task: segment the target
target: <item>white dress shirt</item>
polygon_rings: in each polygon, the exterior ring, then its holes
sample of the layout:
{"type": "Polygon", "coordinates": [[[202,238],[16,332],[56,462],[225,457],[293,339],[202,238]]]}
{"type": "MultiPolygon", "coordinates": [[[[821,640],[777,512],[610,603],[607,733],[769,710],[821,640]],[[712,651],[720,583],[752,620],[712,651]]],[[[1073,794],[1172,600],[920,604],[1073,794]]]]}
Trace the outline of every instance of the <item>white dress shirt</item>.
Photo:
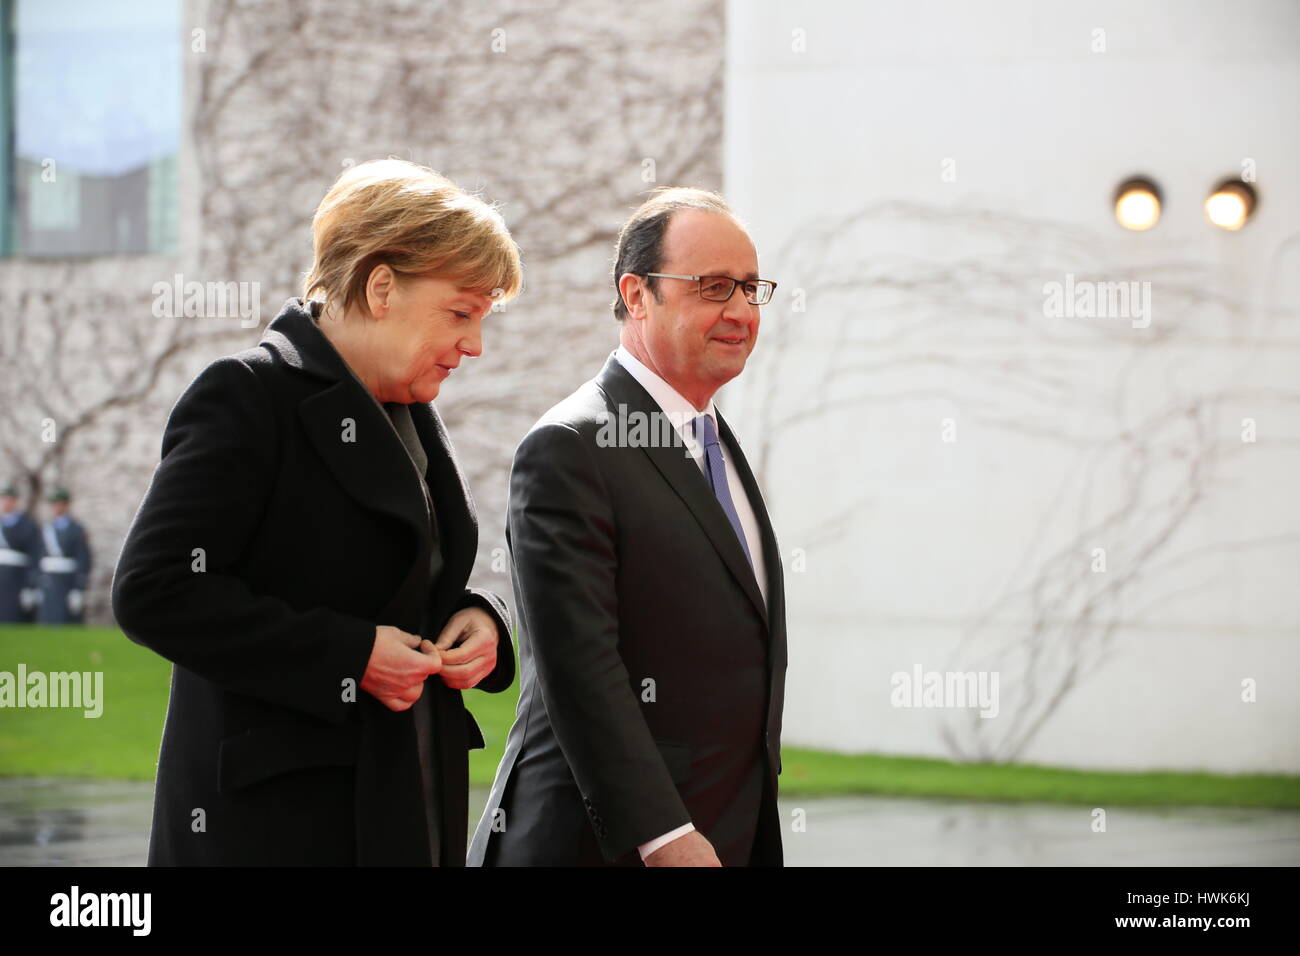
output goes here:
{"type": "MultiPolygon", "coordinates": [[[[624,346],[620,345],[613,354],[618,361],[651,396],[673,424],[707,479],[703,445],[695,440],[687,424],[700,414],[708,414],[712,419],[722,447],[728,488],[744,533],[758,586],[766,605],[768,585],[760,526],[733,462],[734,451],[725,441],[718,426],[716,409],[711,399],[705,410],[697,409],[670,385],[631,354],[624,346]]],[[[660,847],[694,829],[693,823],[687,823],[638,847],[642,860],[660,847]]]]}

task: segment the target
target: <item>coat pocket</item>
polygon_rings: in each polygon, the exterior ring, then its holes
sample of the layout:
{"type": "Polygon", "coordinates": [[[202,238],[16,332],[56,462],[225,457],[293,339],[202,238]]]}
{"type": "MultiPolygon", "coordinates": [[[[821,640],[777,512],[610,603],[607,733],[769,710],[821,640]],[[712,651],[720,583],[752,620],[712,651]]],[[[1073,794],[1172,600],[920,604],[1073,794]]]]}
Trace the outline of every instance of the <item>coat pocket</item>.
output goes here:
{"type": "Polygon", "coordinates": [[[327,766],[355,766],[357,759],[359,732],[355,725],[316,727],[302,725],[272,725],[223,738],[220,744],[218,762],[218,784],[220,792],[227,793],[284,773],[307,768],[327,766]]]}
{"type": "Polygon", "coordinates": [[[689,779],[691,772],[691,759],[692,751],[690,745],[684,743],[656,739],[655,743],[658,748],[672,779],[676,783],[682,783],[689,779]]]}

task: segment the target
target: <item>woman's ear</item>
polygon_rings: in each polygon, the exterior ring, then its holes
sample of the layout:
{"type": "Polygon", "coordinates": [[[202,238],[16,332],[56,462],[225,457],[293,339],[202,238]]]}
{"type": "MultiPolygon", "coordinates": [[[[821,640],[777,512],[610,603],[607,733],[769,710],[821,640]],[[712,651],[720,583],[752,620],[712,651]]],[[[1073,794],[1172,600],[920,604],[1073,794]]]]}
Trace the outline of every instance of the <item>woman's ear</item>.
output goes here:
{"type": "Polygon", "coordinates": [[[387,315],[395,280],[395,275],[391,267],[384,263],[379,263],[371,271],[366,284],[366,294],[367,304],[371,314],[376,319],[382,319],[387,315]]]}

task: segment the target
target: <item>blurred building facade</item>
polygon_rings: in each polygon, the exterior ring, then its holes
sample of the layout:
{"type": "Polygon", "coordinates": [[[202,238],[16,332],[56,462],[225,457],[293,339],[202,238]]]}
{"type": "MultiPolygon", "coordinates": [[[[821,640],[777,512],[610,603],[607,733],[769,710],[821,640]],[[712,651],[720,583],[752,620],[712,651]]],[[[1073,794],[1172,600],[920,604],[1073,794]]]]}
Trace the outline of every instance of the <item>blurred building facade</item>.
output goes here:
{"type": "Polygon", "coordinates": [[[720,188],[724,5],[722,0],[677,0],[625,10],[602,3],[517,0],[432,5],[412,0],[241,3],[233,0],[154,0],[122,6],[88,0],[0,0],[7,41],[0,45],[0,129],[10,130],[0,194],[10,196],[0,257],[0,481],[14,481],[30,507],[54,484],[68,485],[96,544],[97,563],[89,595],[89,620],[110,624],[107,589],[120,544],[157,461],[165,417],[186,384],[211,359],[256,344],[286,298],[297,295],[311,254],[310,220],[316,204],[344,167],[391,155],[430,166],[498,205],[525,255],[526,294],[484,322],[484,355],[465,366],[438,402],[475,494],[482,528],[478,583],[509,593],[503,523],[506,476],[515,445],[540,413],[596,372],[617,341],[609,273],[617,228],[647,190],[668,183],[720,188]]]}

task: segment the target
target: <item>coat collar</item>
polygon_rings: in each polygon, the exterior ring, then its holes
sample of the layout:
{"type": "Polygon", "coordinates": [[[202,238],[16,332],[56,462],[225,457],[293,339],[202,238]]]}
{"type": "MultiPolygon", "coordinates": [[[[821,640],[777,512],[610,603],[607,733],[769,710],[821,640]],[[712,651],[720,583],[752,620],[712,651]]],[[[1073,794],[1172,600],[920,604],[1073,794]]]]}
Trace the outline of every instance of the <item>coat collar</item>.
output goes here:
{"type": "Polygon", "coordinates": [[[351,377],[344,361],[316,323],[323,304],[317,300],[305,300],[296,297],[288,299],[275,319],[269,324],[260,344],[277,354],[286,366],[326,380],[334,381],[351,377]]]}
{"type": "MultiPolygon", "coordinates": [[[[769,621],[769,607],[765,604],[753,570],[729,521],[703,474],[684,447],[646,445],[641,448],[688,507],[741,587],[749,596],[765,623],[769,621]]],[[[721,437],[734,452],[732,458],[760,524],[766,566],[769,570],[769,593],[771,601],[781,591],[780,563],[773,532],[758,488],[737,441],[720,412],[715,409],[721,437]]],[[[649,416],[661,410],[657,402],[612,354],[595,381],[606,396],[612,413],[617,415],[621,404],[629,413],[639,411],[649,416]]]]}
{"type": "MultiPolygon", "coordinates": [[[[411,530],[418,554],[421,537],[430,534],[430,519],[413,463],[382,406],[352,372],[316,323],[321,302],[290,298],[266,330],[260,344],[286,366],[317,381],[318,386],[299,402],[298,416],[316,452],[349,495],[365,508],[397,518],[411,530]]],[[[461,583],[469,576],[477,550],[477,520],[469,489],[440,416],[430,402],[409,404],[412,421],[429,461],[424,477],[436,515],[436,526],[444,564],[430,601],[433,616],[441,616],[442,608],[460,594],[461,583]]]]}

